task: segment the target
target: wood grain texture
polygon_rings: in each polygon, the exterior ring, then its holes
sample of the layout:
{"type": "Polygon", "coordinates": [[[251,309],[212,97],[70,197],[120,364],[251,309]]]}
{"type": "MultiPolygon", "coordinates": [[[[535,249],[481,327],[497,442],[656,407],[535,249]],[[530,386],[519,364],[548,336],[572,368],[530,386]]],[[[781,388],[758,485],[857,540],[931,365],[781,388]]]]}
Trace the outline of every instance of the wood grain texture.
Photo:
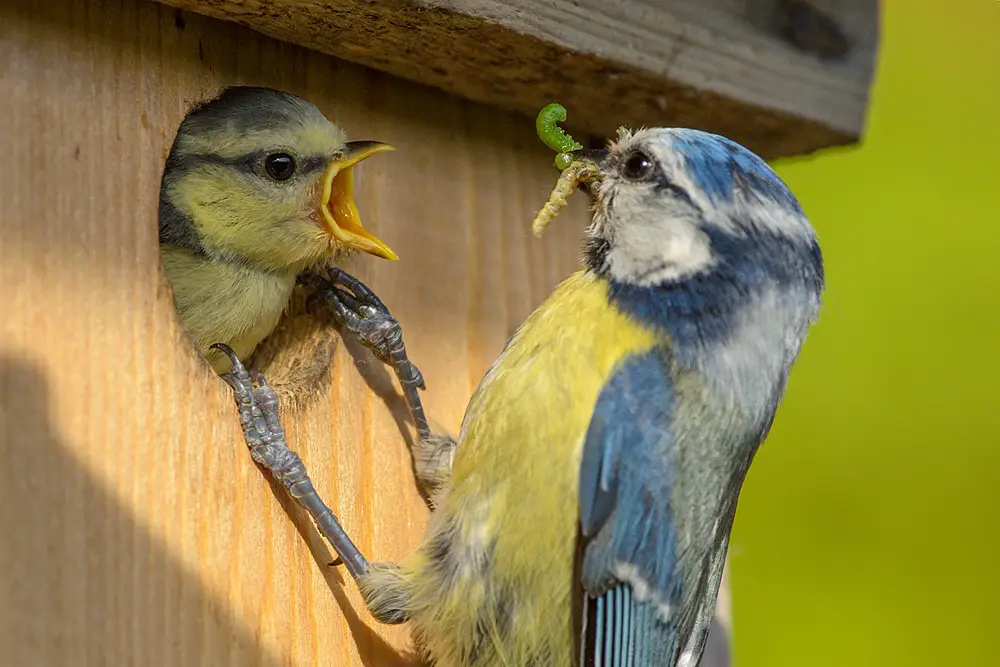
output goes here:
{"type": "Polygon", "coordinates": [[[775,14],[787,0],[161,0],[168,4],[239,23],[277,38],[302,45],[474,100],[533,115],[544,105],[557,100],[569,109],[571,129],[606,137],[612,136],[620,125],[668,125],[694,127],[727,135],[769,159],[855,142],[863,132],[878,40],[878,0],[811,0],[811,4],[827,12],[848,39],[846,56],[840,61],[824,59],[778,32],[775,14]]]}
{"type": "MultiPolygon", "coordinates": [[[[368,667],[413,663],[406,627],[381,627],[368,616],[352,582],[326,565],[332,555],[306,517],[255,468],[242,442],[230,393],[195,354],[180,329],[157,254],[156,203],[162,165],[177,125],[190,104],[236,82],[278,87],[308,97],[353,137],[393,142],[398,150],[358,170],[357,200],[367,225],[401,254],[397,264],[363,258],[347,267],[376,289],[403,324],[409,351],[427,378],[426,404],[432,418],[455,431],[470,393],[513,329],[576,264],[586,204],[578,197],[542,240],[531,238],[529,223],[555,179],[551,153],[536,140],[531,122],[264,37],[239,26],[177,11],[156,3],[109,0],[5,0],[0,7],[0,151],[9,166],[0,182],[0,448],[5,462],[0,468],[0,663],[19,666],[327,665],[368,667]]],[[[365,553],[379,559],[400,559],[418,542],[428,514],[413,484],[409,454],[392,412],[402,408],[396,388],[380,365],[337,345],[328,381],[310,399],[287,405],[283,415],[290,441],[310,467],[315,482],[365,553]]]]}

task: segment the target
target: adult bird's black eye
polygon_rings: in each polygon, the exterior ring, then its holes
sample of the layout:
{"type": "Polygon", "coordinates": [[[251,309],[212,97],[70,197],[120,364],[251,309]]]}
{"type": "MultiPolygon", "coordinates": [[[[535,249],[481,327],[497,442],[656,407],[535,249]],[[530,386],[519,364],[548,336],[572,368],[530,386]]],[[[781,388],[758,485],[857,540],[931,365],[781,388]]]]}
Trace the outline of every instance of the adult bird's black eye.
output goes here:
{"type": "Polygon", "coordinates": [[[268,176],[277,181],[284,181],[290,178],[293,174],[295,170],[295,162],[293,157],[286,153],[276,153],[266,156],[264,163],[264,169],[268,176]]]}
{"type": "Polygon", "coordinates": [[[623,175],[629,179],[638,180],[645,179],[652,173],[654,166],[652,159],[643,153],[634,153],[626,160],[622,169],[623,175]]]}

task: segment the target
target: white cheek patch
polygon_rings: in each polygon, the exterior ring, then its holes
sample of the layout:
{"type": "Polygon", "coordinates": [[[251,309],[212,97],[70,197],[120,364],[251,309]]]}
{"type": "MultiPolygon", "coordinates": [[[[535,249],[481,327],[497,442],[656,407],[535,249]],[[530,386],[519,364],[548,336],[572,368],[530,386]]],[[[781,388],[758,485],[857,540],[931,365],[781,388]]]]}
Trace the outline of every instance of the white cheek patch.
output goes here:
{"type": "Polygon", "coordinates": [[[607,263],[611,276],[617,280],[640,286],[647,286],[675,280],[702,272],[711,266],[714,261],[709,239],[693,222],[679,217],[658,219],[654,216],[646,219],[630,219],[629,224],[616,228],[614,236],[614,243],[607,256],[607,263]]]}

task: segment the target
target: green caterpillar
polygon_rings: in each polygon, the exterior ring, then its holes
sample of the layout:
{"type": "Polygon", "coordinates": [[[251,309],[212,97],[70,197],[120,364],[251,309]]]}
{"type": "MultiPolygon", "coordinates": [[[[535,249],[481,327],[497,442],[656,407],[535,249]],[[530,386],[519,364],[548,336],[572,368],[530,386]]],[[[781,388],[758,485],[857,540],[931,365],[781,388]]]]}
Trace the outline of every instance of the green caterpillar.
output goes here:
{"type": "Polygon", "coordinates": [[[563,106],[556,103],[552,103],[543,108],[539,113],[536,119],[536,130],[539,137],[548,147],[556,151],[555,165],[561,171],[565,170],[572,162],[571,151],[584,148],[557,124],[566,120],[567,112],[563,106]]]}

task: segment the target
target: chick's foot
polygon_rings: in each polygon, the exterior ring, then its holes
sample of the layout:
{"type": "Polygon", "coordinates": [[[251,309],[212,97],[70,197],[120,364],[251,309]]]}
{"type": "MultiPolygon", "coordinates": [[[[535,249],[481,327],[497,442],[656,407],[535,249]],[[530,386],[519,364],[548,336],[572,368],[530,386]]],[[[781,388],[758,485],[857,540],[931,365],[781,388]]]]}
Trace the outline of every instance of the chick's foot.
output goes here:
{"type": "Polygon", "coordinates": [[[260,373],[247,371],[233,350],[224,344],[218,343],[212,346],[227,355],[232,363],[231,371],[221,376],[233,390],[246,443],[254,461],[265,468],[311,516],[320,532],[339,555],[338,562],[342,562],[355,578],[368,572],[369,564],[346,533],[336,517],[317,492],[300,457],[289,448],[279,418],[279,398],[260,373]]]}
{"type": "Polygon", "coordinates": [[[418,368],[409,360],[403,340],[401,326],[378,296],[358,279],[335,267],[329,267],[329,280],[315,274],[308,274],[302,280],[313,289],[306,306],[311,310],[321,305],[341,332],[350,334],[371,352],[377,358],[392,368],[403,390],[404,397],[413,418],[419,438],[423,440],[431,435],[418,390],[425,389],[424,379],[418,368]]]}

